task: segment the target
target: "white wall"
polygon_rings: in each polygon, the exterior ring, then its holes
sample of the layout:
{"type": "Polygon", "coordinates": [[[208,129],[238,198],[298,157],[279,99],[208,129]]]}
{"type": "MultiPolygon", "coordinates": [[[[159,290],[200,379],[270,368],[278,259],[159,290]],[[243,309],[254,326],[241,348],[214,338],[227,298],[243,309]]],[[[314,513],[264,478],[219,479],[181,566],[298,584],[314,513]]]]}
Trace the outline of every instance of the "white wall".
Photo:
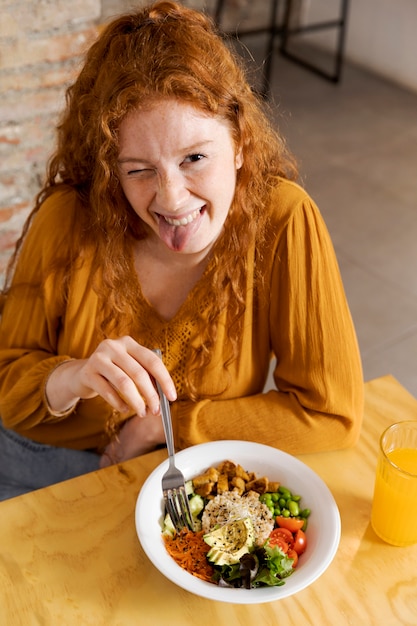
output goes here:
{"type": "MultiPolygon", "coordinates": [[[[354,62],[371,70],[412,90],[417,92],[417,0],[351,0],[350,5],[346,46],[346,57],[354,62]]],[[[305,0],[306,4],[304,14],[307,22],[334,18],[338,13],[340,5],[340,0],[305,0]]],[[[322,45],[331,45],[330,35],[320,35],[322,45]]]]}

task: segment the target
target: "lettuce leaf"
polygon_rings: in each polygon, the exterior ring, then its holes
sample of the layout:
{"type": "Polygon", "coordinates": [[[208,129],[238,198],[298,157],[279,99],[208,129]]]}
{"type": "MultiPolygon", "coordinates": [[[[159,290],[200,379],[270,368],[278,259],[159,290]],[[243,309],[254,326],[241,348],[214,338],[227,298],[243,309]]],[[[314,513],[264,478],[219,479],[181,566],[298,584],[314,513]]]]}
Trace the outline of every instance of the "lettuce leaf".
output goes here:
{"type": "Polygon", "coordinates": [[[293,559],[289,558],[278,546],[271,547],[267,542],[264,546],[264,555],[263,564],[252,582],[252,586],[279,586],[284,584],[283,578],[290,576],[293,572],[293,559]]]}

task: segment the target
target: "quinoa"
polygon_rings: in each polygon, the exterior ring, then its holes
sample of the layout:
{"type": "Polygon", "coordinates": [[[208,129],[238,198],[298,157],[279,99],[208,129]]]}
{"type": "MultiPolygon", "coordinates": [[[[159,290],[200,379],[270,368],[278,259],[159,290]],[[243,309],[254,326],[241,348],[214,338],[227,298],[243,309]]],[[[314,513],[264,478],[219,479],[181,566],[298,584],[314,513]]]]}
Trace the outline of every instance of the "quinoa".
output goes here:
{"type": "Polygon", "coordinates": [[[259,494],[252,491],[247,493],[242,496],[235,492],[230,491],[217,496],[213,499],[209,501],[205,507],[202,517],[202,528],[205,533],[209,532],[217,526],[222,526],[227,523],[238,520],[244,519],[249,517],[253,524],[255,535],[255,544],[260,547],[266,541],[274,527],[274,521],[272,513],[266,505],[259,500],[259,494]]]}

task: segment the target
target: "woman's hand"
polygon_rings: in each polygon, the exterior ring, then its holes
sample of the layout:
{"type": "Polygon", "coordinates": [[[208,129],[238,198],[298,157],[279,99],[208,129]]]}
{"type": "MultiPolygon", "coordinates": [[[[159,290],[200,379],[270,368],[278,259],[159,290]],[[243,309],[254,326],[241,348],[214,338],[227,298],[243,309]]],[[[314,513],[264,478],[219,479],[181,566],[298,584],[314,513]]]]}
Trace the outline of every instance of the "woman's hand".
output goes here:
{"type": "Polygon", "coordinates": [[[110,442],[106,447],[100,459],[100,468],[101,468],[133,458],[154,450],[156,446],[165,442],[165,438],[161,416],[150,415],[145,417],[141,417],[135,416],[127,420],[123,425],[117,437],[110,442]]]}
{"type": "Polygon", "coordinates": [[[159,397],[152,380],[158,380],[169,401],[176,400],[175,386],[168,371],[160,358],[151,350],[142,346],[128,335],[115,340],[109,339],[103,341],[88,359],[67,361],[55,369],[50,375],[46,384],[46,394],[50,408],[54,411],[64,411],[81,399],[89,399],[99,395],[115,410],[121,413],[132,412],[142,418],[159,415],[160,408],[159,397]]]}

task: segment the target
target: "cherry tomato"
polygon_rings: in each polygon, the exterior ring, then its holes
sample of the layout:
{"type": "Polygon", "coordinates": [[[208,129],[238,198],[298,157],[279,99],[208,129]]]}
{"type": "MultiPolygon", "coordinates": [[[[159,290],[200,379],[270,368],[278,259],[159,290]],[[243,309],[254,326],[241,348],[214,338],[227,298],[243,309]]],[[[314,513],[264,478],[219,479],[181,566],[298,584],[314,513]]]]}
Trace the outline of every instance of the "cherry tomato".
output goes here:
{"type": "Polygon", "coordinates": [[[293,535],[291,531],[285,528],[276,528],[274,529],[273,529],[270,535],[270,539],[272,537],[280,537],[285,540],[288,544],[292,544],[294,540],[293,535]]]}
{"type": "Polygon", "coordinates": [[[303,519],[279,516],[275,518],[277,524],[281,528],[285,528],[289,530],[294,534],[299,528],[300,530],[306,521],[303,519]]]}
{"type": "Polygon", "coordinates": [[[286,554],[288,553],[289,547],[288,543],[281,537],[277,536],[273,537],[269,537],[269,544],[271,547],[275,547],[275,546],[279,548],[286,554]]]}
{"type": "Polygon", "coordinates": [[[307,546],[307,540],[306,535],[300,528],[295,534],[294,539],[294,543],[293,548],[296,552],[300,556],[305,550],[307,546]]]}
{"type": "Polygon", "coordinates": [[[293,567],[294,569],[297,565],[298,561],[298,556],[297,552],[293,549],[289,549],[287,555],[289,558],[293,559],[292,569],[293,567]]]}

